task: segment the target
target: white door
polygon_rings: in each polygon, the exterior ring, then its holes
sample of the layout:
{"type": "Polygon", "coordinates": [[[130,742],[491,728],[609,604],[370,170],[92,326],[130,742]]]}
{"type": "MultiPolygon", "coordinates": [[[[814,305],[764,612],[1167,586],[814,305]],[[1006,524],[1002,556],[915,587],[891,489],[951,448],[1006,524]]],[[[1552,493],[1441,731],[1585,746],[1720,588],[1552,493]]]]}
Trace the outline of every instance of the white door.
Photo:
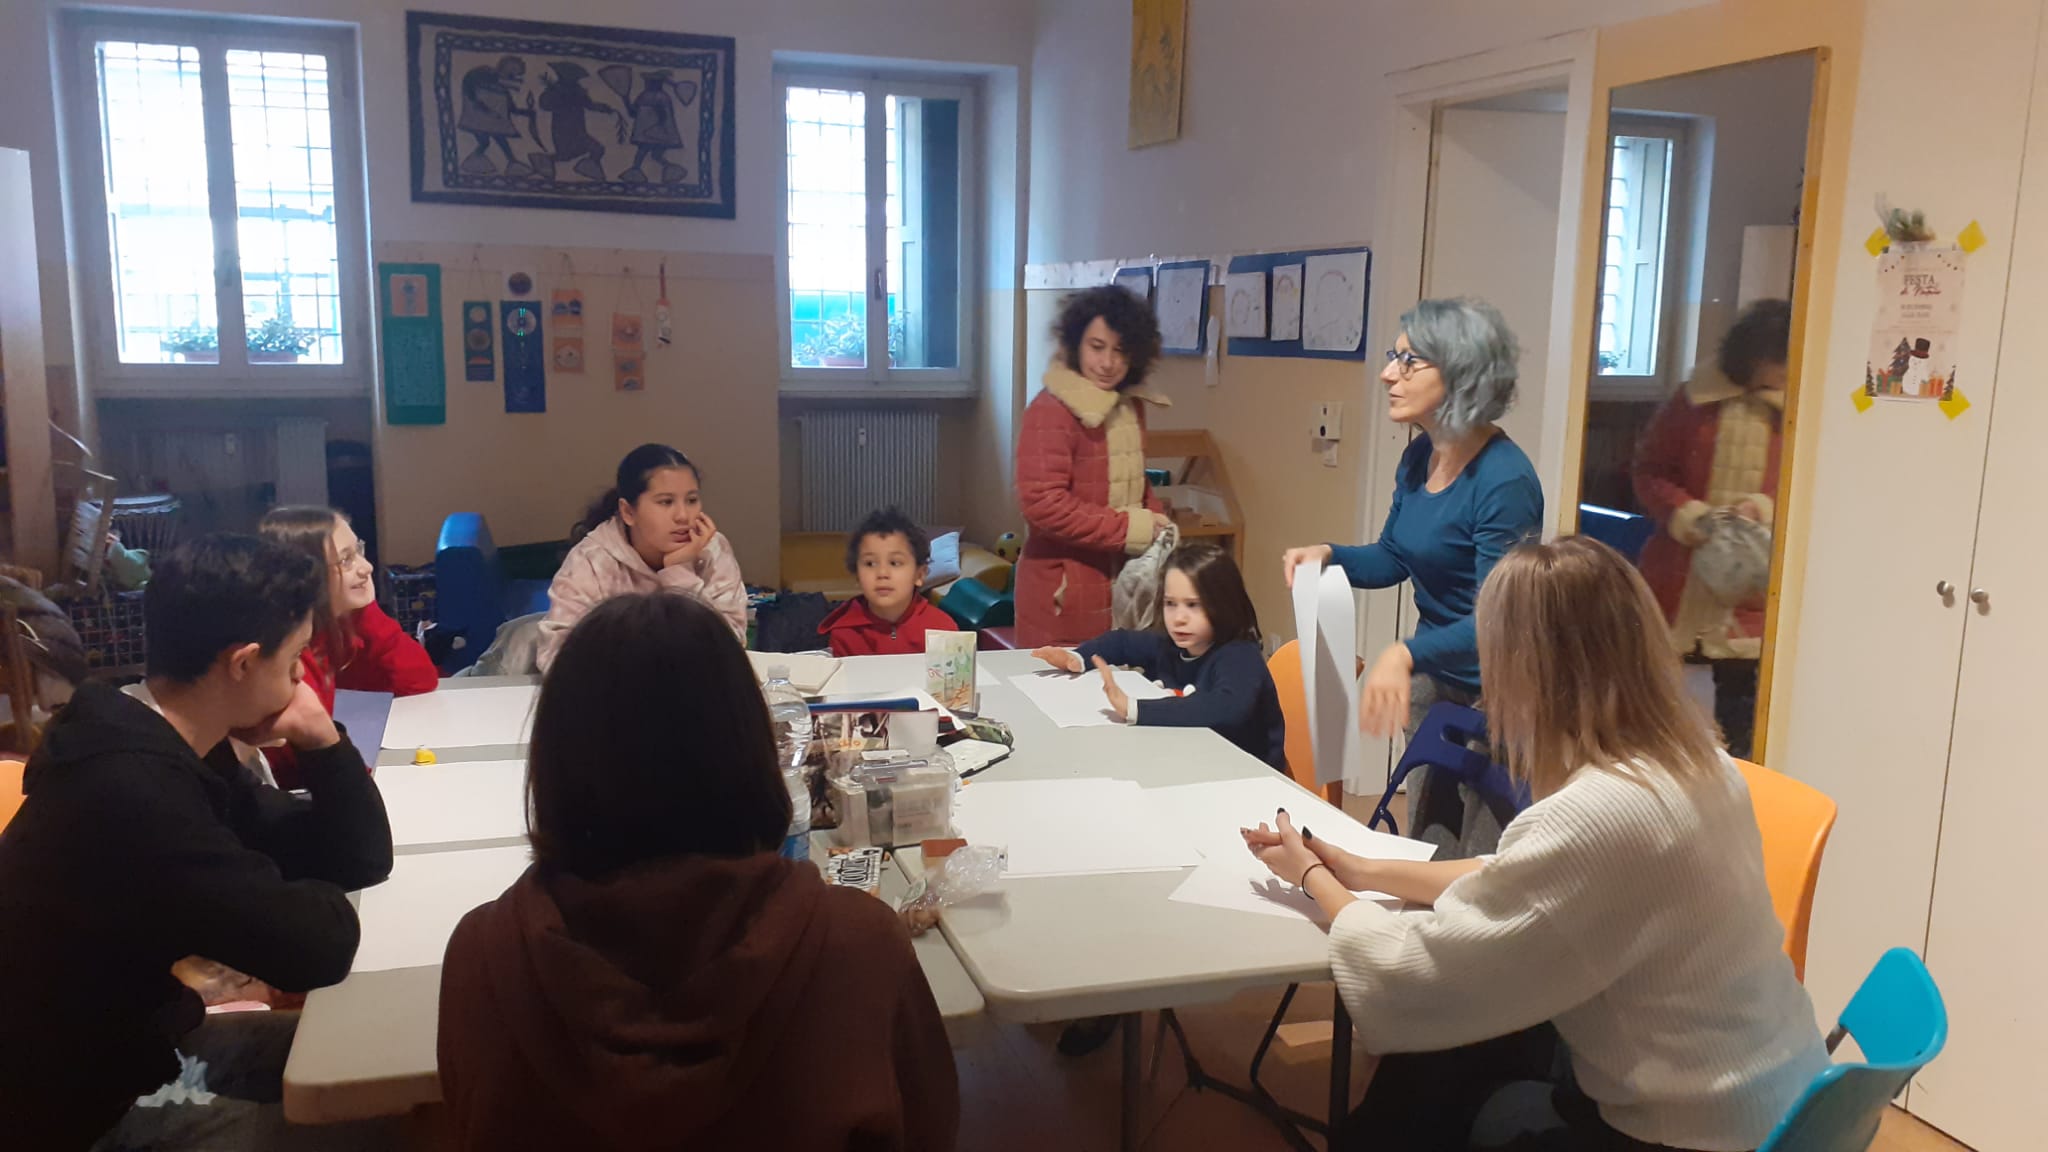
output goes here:
{"type": "Polygon", "coordinates": [[[1516,336],[1521,348],[1517,403],[1500,425],[1530,457],[1540,476],[1549,477],[1557,461],[1543,459],[1543,433],[1560,194],[1565,151],[1564,91],[1555,92],[1557,111],[1448,107],[1439,114],[1428,233],[1424,293],[1430,297],[1477,296],[1495,304],[1516,336]]]}
{"type": "MultiPolygon", "coordinates": [[[[2035,353],[1999,358],[2001,326],[2009,314],[2015,341],[2039,333],[2039,312],[2006,311],[2004,299],[2040,10],[2002,0],[1958,0],[1943,7],[1943,25],[1975,46],[1969,67],[1950,70],[1938,99],[1881,78],[1916,73],[1927,59],[1928,31],[1905,0],[1882,0],[1883,17],[1867,21],[1859,90],[1830,96],[1857,100],[1826,379],[1802,379],[1801,388],[1823,390],[1817,450],[1794,463],[1813,475],[1810,505],[1799,526],[1805,537],[1802,598],[1794,648],[1780,647],[1779,674],[1791,676],[1791,706],[1774,711],[1769,762],[1836,798],[1840,811],[1817,889],[1806,976],[1821,1018],[1831,1023],[1880,954],[1893,946],[1923,947],[1927,930],[1967,599],[1938,597],[1940,580],[1967,588],[1991,409],[2007,389],[2041,388],[2035,353]],[[1977,219],[1990,240],[1970,256],[1958,371],[1974,407],[1952,422],[1927,403],[1879,403],[1859,413],[1849,398],[1868,348],[1877,299],[1873,260],[1862,244],[1872,225],[1866,209],[1880,194],[1925,215],[1946,240],[1977,219]]],[[[2008,913],[2042,907],[2038,893],[2012,894],[2008,913]]],[[[2039,531],[2037,514],[2008,522],[2005,531],[2039,531]]],[[[2017,968],[1999,983],[2014,989],[2017,968]]]]}
{"type": "Polygon", "coordinates": [[[2037,822],[2048,806],[2048,758],[2037,721],[2048,685],[2048,610],[2039,575],[2048,567],[2047,456],[2040,444],[2048,422],[2048,390],[2040,364],[2038,319],[2048,313],[2048,110],[2048,53],[2037,65],[2000,364],[2000,385],[1992,408],[1974,565],[1961,599],[1967,618],[1926,957],[1950,1010],[1951,1033],[1947,1051],[1916,1082],[1908,1103],[1912,1111],[1980,1152],[2015,1152],[2042,1147],[2039,1094],[2048,1076],[2048,1004],[2038,992],[2039,976],[2048,970],[2048,864],[2039,845],[2037,822]]]}

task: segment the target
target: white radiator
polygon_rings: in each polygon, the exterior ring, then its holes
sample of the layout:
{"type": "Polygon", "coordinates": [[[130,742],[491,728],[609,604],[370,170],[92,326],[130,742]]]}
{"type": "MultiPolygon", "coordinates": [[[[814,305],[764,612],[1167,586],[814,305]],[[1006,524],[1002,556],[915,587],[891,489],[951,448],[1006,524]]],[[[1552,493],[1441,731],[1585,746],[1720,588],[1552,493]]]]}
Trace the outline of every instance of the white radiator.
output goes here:
{"type": "Polygon", "coordinates": [[[811,412],[800,417],[802,451],[801,476],[803,528],[807,531],[849,531],[873,510],[894,506],[920,525],[932,525],[936,509],[938,415],[930,412],[856,409],[811,412]]]}

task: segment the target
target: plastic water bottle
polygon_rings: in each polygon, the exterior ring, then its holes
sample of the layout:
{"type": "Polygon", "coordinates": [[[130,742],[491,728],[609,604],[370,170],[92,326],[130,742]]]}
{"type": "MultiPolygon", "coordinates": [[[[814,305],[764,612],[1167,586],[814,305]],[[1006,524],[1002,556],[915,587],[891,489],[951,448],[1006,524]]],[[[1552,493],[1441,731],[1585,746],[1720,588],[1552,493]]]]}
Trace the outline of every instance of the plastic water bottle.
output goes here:
{"type": "Polygon", "coordinates": [[[792,817],[782,854],[793,859],[808,861],[811,857],[809,839],[811,815],[810,793],[803,767],[812,736],[813,724],[809,709],[801,693],[790,682],[786,666],[771,666],[762,688],[775,734],[780,768],[791,800],[792,817]]]}
{"type": "Polygon", "coordinates": [[[811,803],[809,789],[801,770],[788,770],[783,773],[784,781],[790,797],[792,814],[787,836],[782,847],[782,855],[794,860],[807,862],[811,860],[810,829],[811,819],[811,803]]]}

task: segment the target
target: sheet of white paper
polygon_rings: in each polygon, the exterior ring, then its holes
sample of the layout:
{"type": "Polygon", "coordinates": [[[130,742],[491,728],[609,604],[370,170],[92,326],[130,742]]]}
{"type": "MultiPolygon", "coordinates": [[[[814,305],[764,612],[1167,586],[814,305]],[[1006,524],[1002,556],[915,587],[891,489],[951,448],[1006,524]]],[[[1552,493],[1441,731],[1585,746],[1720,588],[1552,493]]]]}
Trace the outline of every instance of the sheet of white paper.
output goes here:
{"type": "Polygon", "coordinates": [[[1161,268],[1158,273],[1158,286],[1156,308],[1161,335],[1161,346],[1170,350],[1191,351],[1200,346],[1202,309],[1207,286],[1205,268],[1161,268]]]}
{"type": "Polygon", "coordinates": [[[957,831],[971,843],[1003,847],[1007,850],[1007,877],[1031,877],[1176,870],[1201,863],[1202,856],[1185,837],[1167,827],[1136,781],[1083,778],[1070,780],[984,781],[962,789],[955,801],[954,820],[957,831]]]}
{"type": "MultiPolygon", "coordinates": [[[[1011,682],[1060,728],[1116,725],[1121,722],[1109,706],[1099,672],[1092,671],[1076,675],[1049,670],[1042,672],[1013,677],[1011,682]]],[[[1145,679],[1141,673],[1126,669],[1116,669],[1113,674],[1119,687],[1133,700],[1159,699],[1172,694],[1145,679]]]]}
{"type": "Polygon", "coordinates": [[[1299,340],[1301,333],[1303,264],[1276,266],[1272,271],[1270,306],[1270,340],[1299,340]]]}
{"type": "Polygon", "coordinates": [[[374,775],[389,817],[394,847],[504,839],[526,836],[525,763],[518,761],[481,761],[383,766],[374,775]]]}
{"type": "Polygon", "coordinates": [[[455,926],[469,910],[498,897],[528,867],[530,850],[525,846],[397,855],[389,880],[360,894],[358,908],[362,938],[351,971],[362,972],[439,965],[455,926]]]}
{"type": "Polygon", "coordinates": [[[1361,250],[1337,254],[1309,256],[1305,266],[1303,291],[1302,347],[1309,350],[1356,352],[1362,339],[1366,296],[1367,252],[1361,250]]]}
{"type": "Polygon", "coordinates": [[[1357,730],[1358,696],[1355,599],[1341,569],[1323,569],[1312,561],[1298,566],[1292,586],[1299,653],[1301,657],[1317,783],[1323,784],[1355,778],[1361,774],[1363,749],[1357,730]]]}
{"type": "Polygon", "coordinates": [[[806,695],[818,694],[832,681],[839,670],[840,661],[832,656],[815,653],[773,653],[749,651],[748,655],[758,677],[765,680],[771,667],[787,667],[791,684],[806,695]]]}
{"type": "MultiPolygon", "coordinates": [[[[1313,902],[1279,881],[1246,849],[1238,829],[1274,822],[1278,809],[1285,808],[1296,825],[1357,855],[1375,859],[1428,861],[1436,852],[1430,844],[1370,830],[1343,811],[1275,776],[1150,789],[1145,794],[1164,824],[1192,840],[1205,859],[1171,896],[1173,900],[1278,916],[1303,916],[1323,921],[1313,902]]],[[[1395,907],[1400,902],[1377,892],[1360,894],[1395,907]]]]}
{"type": "Polygon", "coordinates": [[[1259,271],[1227,274],[1225,288],[1226,336],[1264,339],[1267,335],[1267,303],[1266,272],[1259,271]]]}
{"type": "Polygon", "coordinates": [[[530,733],[532,712],[539,686],[522,685],[474,689],[443,690],[395,700],[383,738],[384,749],[446,748],[525,744],[530,733]]]}

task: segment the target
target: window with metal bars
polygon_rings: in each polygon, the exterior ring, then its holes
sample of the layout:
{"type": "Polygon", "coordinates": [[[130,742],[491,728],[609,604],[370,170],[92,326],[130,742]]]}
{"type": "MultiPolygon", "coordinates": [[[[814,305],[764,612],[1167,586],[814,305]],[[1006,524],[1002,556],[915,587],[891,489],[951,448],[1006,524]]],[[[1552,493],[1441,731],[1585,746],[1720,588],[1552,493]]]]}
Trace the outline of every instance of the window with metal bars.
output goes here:
{"type": "Polygon", "coordinates": [[[358,116],[342,114],[351,101],[352,38],[346,32],[262,22],[79,14],[71,23],[79,140],[70,181],[84,227],[90,343],[101,389],[107,393],[219,390],[242,395],[362,391],[368,387],[364,237],[358,116]]]}

